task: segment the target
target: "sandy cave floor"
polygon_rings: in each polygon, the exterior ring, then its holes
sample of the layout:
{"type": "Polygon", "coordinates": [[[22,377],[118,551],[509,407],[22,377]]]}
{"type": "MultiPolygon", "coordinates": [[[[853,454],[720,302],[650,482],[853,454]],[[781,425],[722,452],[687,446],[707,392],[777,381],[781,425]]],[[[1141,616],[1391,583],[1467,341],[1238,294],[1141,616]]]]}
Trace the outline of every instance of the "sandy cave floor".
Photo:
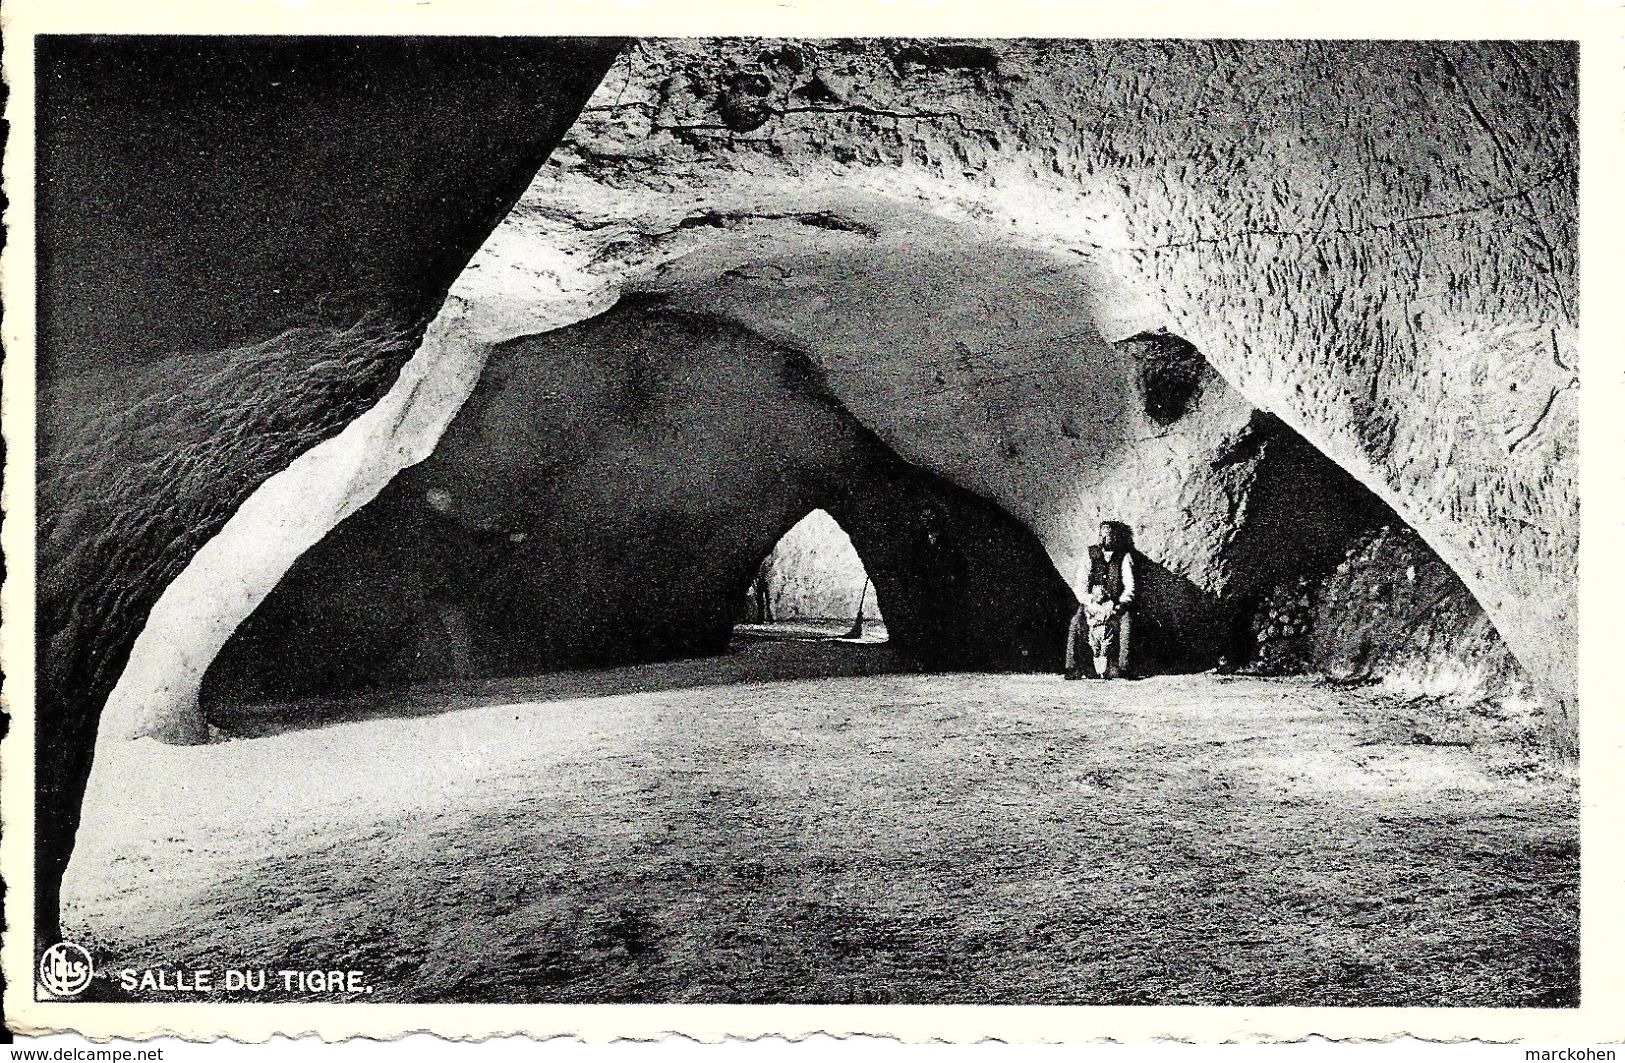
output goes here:
{"type": "MultiPolygon", "coordinates": [[[[1552,1006],[1577,1002],[1578,807],[1573,780],[1543,770],[1515,729],[1466,713],[1445,721],[1369,692],[1290,681],[1178,675],[1129,683],[1063,682],[1051,675],[891,674],[886,646],[745,641],[723,659],[422,690],[387,699],[271,708],[237,721],[245,737],[190,749],[128,742],[99,763],[67,889],[66,933],[96,949],[104,977],[125,966],[363,969],[378,1001],[693,1001],[1552,1006]]],[[[268,998],[335,999],[276,991],[268,998]]]]}

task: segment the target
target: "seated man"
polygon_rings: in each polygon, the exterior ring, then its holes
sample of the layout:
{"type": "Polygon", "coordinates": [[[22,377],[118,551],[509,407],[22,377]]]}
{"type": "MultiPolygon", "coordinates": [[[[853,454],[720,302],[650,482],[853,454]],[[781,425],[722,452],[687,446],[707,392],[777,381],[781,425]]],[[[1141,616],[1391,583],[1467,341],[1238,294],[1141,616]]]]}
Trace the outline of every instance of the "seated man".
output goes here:
{"type": "MultiPolygon", "coordinates": [[[[1110,608],[1098,611],[1104,614],[1101,635],[1106,650],[1104,668],[1089,668],[1097,678],[1133,678],[1130,663],[1132,612],[1136,588],[1133,554],[1124,526],[1114,520],[1101,523],[1099,546],[1090,547],[1086,571],[1080,583],[1089,588],[1100,586],[1102,603],[1110,608]]],[[[1065,657],[1067,679],[1080,679],[1085,674],[1080,666],[1084,661],[1093,664],[1085,647],[1090,635],[1089,596],[1086,592],[1086,601],[1081,604],[1070,625],[1065,657]]]]}

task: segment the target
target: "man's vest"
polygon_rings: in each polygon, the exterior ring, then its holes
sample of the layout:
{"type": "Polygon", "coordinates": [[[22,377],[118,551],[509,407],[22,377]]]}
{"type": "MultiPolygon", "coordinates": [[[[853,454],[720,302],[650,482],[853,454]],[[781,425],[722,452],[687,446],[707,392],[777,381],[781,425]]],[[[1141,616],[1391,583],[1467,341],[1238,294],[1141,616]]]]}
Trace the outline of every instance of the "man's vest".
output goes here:
{"type": "Polygon", "coordinates": [[[1107,561],[1103,548],[1097,545],[1089,547],[1089,558],[1090,562],[1088,584],[1091,586],[1097,583],[1102,584],[1105,588],[1108,599],[1114,602],[1119,601],[1124,589],[1122,573],[1123,560],[1127,552],[1121,549],[1114,551],[1111,560],[1107,561]]]}

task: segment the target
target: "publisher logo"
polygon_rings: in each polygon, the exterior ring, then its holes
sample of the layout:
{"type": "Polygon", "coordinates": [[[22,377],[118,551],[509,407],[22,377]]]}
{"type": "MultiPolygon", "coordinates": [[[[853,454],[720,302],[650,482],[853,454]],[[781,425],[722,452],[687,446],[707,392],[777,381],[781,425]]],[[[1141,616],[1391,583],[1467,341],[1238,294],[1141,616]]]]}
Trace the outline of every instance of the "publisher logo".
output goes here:
{"type": "Polygon", "coordinates": [[[89,953],[83,948],[71,942],[59,942],[49,947],[41,957],[39,967],[40,986],[53,996],[61,998],[69,998],[77,996],[89,986],[93,975],[93,964],[89,953]]]}

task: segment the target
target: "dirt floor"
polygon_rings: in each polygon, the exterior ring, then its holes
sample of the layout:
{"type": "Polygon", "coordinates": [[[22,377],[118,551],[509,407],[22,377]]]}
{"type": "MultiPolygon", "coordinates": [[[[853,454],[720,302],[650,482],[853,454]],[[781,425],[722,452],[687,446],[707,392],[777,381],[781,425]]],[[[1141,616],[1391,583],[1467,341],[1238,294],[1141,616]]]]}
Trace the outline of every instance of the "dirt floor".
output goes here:
{"type": "MultiPolygon", "coordinates": [[[[95,948],[105,978],[124,968],[238,968],[344,968],[365,971],[373,1001],[694,1001],[1557,1006],[1577,1003],[1577,797],[1571,778],[1542,769],[1518,728],[1504,721],[1294,680],[1184,676],[1106,683],[1032,675],[894,675],[885,645],[745,641],[727,658],[435,690],[336,704],[271,707],[227,722],[243,736],[192,749],[127,742],[99,766],[68,888],[67,934],[95,948]]],[[[342,994],[284,992],[273,975],[265,999],[348,999],[342,994]]],[[[190,994],[161,988],[139,996],[176,1000],[190,994]]]]}

